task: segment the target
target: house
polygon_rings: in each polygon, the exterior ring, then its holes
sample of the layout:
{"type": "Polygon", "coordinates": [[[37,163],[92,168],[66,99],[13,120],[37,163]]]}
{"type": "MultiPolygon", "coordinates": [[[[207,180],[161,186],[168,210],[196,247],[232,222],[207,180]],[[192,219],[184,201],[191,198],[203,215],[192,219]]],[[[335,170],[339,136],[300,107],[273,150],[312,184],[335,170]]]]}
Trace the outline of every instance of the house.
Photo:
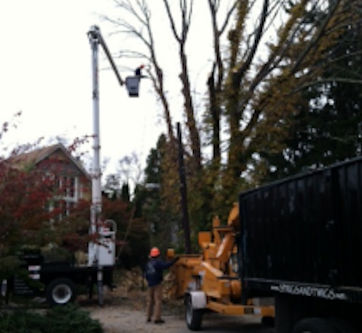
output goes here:
{"type": "Polygon", "coordinates": [[[67,216],[74,205],[80,200],[91,200],[91,177],[84,168],[79,160],[73,157],[69,151],[61,143],[34,150],[30,152],[17,155],[11,158],[11,164],[19,169],[31,170],[35,170],[55,178],[54,183],[58,189],[56,197],[49,205],[49,210],[53,209],[60,204],[62,205],[61,213],[59,217],[67,216]]]}

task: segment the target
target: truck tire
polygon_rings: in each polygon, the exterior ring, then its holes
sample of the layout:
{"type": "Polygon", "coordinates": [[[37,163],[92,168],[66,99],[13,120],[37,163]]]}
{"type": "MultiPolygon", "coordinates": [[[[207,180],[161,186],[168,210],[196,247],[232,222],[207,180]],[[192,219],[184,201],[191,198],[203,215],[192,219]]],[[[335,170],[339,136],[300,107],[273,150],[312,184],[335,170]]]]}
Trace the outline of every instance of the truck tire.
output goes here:
{"type": "Polygon", "coordinates": [[[203,310],[193,309],[192,303],[192,299],[190,295],[187,295],[186,298],[185,303],[186,307],[185,316],[186,323],[188,328],[193,331],[197,331],[201,329],[202,320],[203,310]]]}
{"type": "Polygon", "coordinates": [[[47,285],[46,290],[46,296],[47,300],[50,305],[65,305],[74,300],[76,296],[74,283],[70,279],[64,278],[60,278],[52,281],[47,285]]]}
{"type": "Polygon", "coordinates": [[[312,317],[310,318],[306,318],[299,321],[297,323],[294,328],[292,332],[295,333],[338,333],[338,330],[331,324],[330,324],[328,320],[322,318],[312,317]]]}

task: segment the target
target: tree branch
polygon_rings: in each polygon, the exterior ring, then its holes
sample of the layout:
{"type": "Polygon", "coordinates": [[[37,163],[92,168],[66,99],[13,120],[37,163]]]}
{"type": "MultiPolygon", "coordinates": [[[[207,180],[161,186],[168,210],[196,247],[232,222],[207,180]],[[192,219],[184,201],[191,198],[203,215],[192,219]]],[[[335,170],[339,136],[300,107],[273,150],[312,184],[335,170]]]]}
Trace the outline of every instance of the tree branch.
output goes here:
{"type": "Polygon", "coordinates": [[[289,96],[308,88],[313,86],[322,84],[327,83],[337,82],[351,84],[357,84],[362,85],[362,80],[346,78],[335,77],[337,78],[332,78],[318,79],[316,80],[303,85],[302,86],[298,88],[293,90],[288,94],[289,96]]]}
{"type": "MultiPolygon", "coordinates": [[[[227,12],[224,22],[221,27],[219,31],[219,36],[221,36],[224,32],[228,24],[231,17],[231,16],[235,10],[237,6],[238,2],[239,1],[234,1],[233,5],[231,7],[227,12]]],[[[219,5],[217,6],[216,11],[217,13],[219,5]]]]}
{"type": "Polygon", "coordinates": [[[181,37],[179,37],[175,24],[173,16],[169,6],[168,0],[163,0],[170,23],[172,31],[174,35],[174,36],[179,43],[181,42],[181,37]]]}
{"type": "Polygon", "coordinates": [[[292,75],[293,74],[297,72],[302,62],[315,45],[316,45],[322,36],[327,26],[334,14],[338,7],[340,3],[340,0],[335,0],[333,6],[329,12],[327,16],[321,26],[318,33],[317,34],[310,42],[300,55],[291,70],[292,75]]]}
{"type": "Polygon", "coordinates": [[[261,15],[260,22],[254,41],[253,45],[246,60],[241,67],[237,72],[235,76],[236,81],[240,84],[241,79],[249,68],[254,57],[262,36],[263,30],[265,24],[266,18],[268,12],[268,8],[269,0],[264,0],[264,3],[261,15]]]}

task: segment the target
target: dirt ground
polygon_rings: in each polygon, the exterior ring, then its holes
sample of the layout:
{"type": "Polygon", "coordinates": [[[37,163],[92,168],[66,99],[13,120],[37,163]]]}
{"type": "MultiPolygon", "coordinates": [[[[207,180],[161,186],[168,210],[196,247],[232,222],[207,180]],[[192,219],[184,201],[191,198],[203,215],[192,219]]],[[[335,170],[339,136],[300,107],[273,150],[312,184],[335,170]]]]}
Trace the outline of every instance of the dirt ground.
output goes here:
{"type": "MultiPolygon", "coordinates": [[[[139,290],[135,290],[125,293],[121,290],[116,289],[111,293],[106,294],[103,308],[98,306],[96,299],[90,301],[85,299],[79,301],[82,308],[90,312],[92,318],[97,319],[101,322],[105,333],[129,333],[133,332],[150,333],[186,333],[190,332],[187,327],[184,318],[184,308],[182,300],[165,300],[163,304],[163,314],[164,324],[147,323],[145,314],[146,300],[146,291],[139,290]]],[[[223,316],[213,313],[204,315],[202,330],[211,333],[229,332],[260,333],[274,333],[273,329],[265,327],[260,324],[260,319],[253,317],[239,317],[223,316]]]]}
{"type": "MultiPolygon", "coordinates": [[[[172,274],[166,276],[164,283],[164,298],[162,316],[165,321],[164,324],[147,323],[145,314],[146,304],[146,284],[140,271],[134,270],[132,271],[118,271],[115,275],[115,283],[118,287],[111,292],[105,289],[104,304],[102,307],[98,306],[96,294],[92,300],[88,300],[85,296],[78,298],[79,305],[84,309],[90,312],[91,317],[100,321],[104,329],[104,333],[129,333],[133,332],[162,333],[186,333],[190,332],[187,327],[184,318],[184,307],[182,299],[176,300],[171,296],[174,283],[172,279],[172,274]]],[[[215,333],[224,332],[265,333],[274,333],[273,329],[264,327],[260,323],[260,319],[252,316],[236,317],[238,316],[223,316],[213,313],[204,314],[202,330],[215,333]]]]}
{"type": "Polygon", "coordinates": [[[146,323],[145,306],[146,308],[146,291],[141,290],[128,292],[126,296],[122,290],[115,290],[111,293],[106,293],[103,307],[98,307],[96,300],[89,301],[85,299],[79,301],[81,307],[90,312],[91,317],[100,321],[104,329],[105,333],[150,332],[182,332],[186,326],[184,321],[183,312],[183,306],[182,301],[172,301],[166,300],[163,305],[163,314],[164,324],[158,325],[151,323],[146,323]]]}

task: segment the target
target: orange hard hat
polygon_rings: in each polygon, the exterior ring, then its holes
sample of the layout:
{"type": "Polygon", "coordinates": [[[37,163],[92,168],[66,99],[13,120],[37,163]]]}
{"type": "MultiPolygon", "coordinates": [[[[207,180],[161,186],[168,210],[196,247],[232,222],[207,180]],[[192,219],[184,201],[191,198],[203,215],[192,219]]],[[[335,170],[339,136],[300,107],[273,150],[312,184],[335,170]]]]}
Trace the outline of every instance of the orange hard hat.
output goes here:
{"type": "Polygon", "coordinates": [[[152,257],[156,257],[160,255],[160,251],[157,247],[153,247],[150,252],[150,256],[152,257]]]}

